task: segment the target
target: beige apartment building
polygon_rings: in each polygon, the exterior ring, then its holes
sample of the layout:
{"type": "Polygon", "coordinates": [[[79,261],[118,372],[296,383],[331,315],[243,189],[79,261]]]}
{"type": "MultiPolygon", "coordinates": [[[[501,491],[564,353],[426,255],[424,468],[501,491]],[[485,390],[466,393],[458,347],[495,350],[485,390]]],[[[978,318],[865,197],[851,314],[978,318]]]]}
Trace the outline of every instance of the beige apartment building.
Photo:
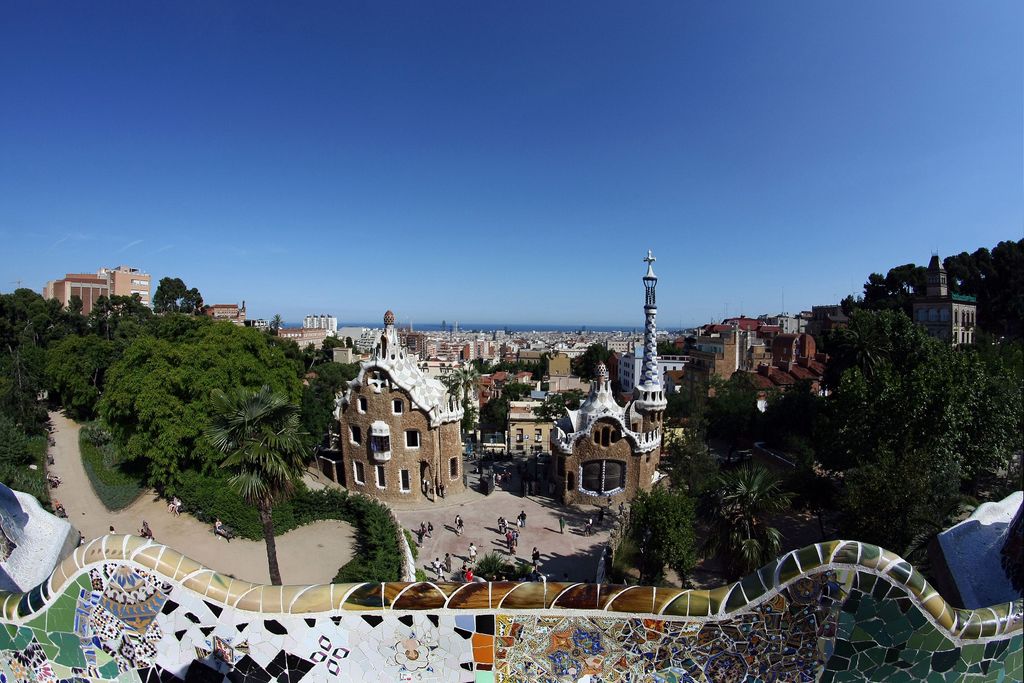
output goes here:
{"type": "Polygon", "coordinates": [[[551,431],[553,427],[553,422],[540,419],[533,410],[543,405],[541,401],[529,400],[531,401],[509,401],[508,416],[508,427],[507,431],[509,440],[508,448],[510,452],[529,453],[538,453],[547,449],[551,439],[551,431]]]}
{"type": "Polygon", "coordinates": [[[133,267],[121,265],[114,268],[102,268],[95,273],[67,273],[64,278],[47,282],[43,289],[43,298],[48,299],[56,299],[66,308],[74,296],[82,302],[82,313],[88,316],[99,297],[138,295],[142,303],[147,306],[151,306],[151,276],[133,267]]]}

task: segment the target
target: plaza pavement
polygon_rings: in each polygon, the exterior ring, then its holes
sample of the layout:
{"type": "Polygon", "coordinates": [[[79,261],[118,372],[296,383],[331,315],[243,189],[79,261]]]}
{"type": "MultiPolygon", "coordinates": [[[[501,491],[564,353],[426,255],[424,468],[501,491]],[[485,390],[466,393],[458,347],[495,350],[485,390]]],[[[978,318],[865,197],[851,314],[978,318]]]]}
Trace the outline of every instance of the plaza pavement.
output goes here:
{"type": "MultiPolygon", "coordinates": [[[[563,507],[553,498],[538,495],[521,497],[521,486],[513,464],[505,463],[502,468],[514,474],[505,489],[498,489],[486,496],[474,489],[434,503],[420,497],[408,503],[391,506],[402,525],[414,532],[422,524],[433,523],[434,530],[431,537],[425,537],[418,553],[417,566],[426,572],[428,579],[437,579],[430,565],[435,556],[443,561],[445,552],[452,553],[454,580],[462,580],[457,575],[464,561],[468,561],[470,541],[476,545],[479,559],[488,552],[499,552],[515,565],[516,559],[529,562],[535,546],[541,554],[539,570],[551,580],[562,580],[567,573],[570,581],[594,581],[601,552],[607,542],[613,518],[606,515],[603,525],[598,525],[598,510],[596,506],[577,508],[563,507]],[[520,531],[519,544],[513,557],[508,554],[504,536],[499,534],[497,524],[498,516],[503,516],[509,524],[520,531]],[[590,537],[583,534],[587,516],[594,518],[595,531],[590,537]],[[457,514],[464,520],[464,530],[461,536],[456,535],[454,521],[457,514]],[[525,529],[514,526],[521,510],[528,516],[525,529]],[[565,534],[559,533],[559,515],[566,517],[565,534]]],[[[467,459],[465,472],[473,472],[474,464],[467,459]]],[[[477,477],[472,477],[469,484],[476,486],[477,477]]]]}
{"type": "MultiPolygon", "coordinates": [[[[58,412],[50,412],[55,444],[49,448],[55,463],[47,469],[61,478],[61,486],[50,491],[52,500],[62,502],[68,514],[68,521],[82,533],[85,541],[104,535],[112,525],[117,533],[137,533],[143,520],[148,521],[156,540],[221,573],[256,583],[270,583],[265,542],[236,538],[229,543],[213,534],[210,526],[186,514],[175,517],[167,509],[167,503],[151,490],[145,490],[140,497],[124,510],[109,512],[94,492],[83,467],[79,445],[79,425],[58,412]]],[[[329,583],[342,565],[352,558],[355,545],[353,528],[347,522],[325,519],[293,530],[276,537],[277,554],[283,582],[287,584],[306,584],[329,583]]]]}

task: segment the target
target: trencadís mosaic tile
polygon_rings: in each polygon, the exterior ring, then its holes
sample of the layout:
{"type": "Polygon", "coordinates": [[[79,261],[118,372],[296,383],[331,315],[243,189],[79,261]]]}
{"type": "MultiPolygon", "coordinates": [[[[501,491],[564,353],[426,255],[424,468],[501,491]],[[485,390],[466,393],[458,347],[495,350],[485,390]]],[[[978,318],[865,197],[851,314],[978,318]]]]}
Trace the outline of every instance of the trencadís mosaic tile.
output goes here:
{"type": "Polygon", "coordinates": [[[261,683],[309,681],[449,681],[453,682],[584,681],[606,683],[621,681],[979,681],[1022,680],[1021,601],[973,611],[952,609],[905,560],[874,546],[844,541],[819,544],[790,553],[739,582],[711,591],[557,583],[371,584],[272,587],[226,578],[163,546],[130,536],[107,536],[77,550],[46,583],[25,594],[0,594],[0,682],[115,681],[129,682],[226,681],[261,683]]]}

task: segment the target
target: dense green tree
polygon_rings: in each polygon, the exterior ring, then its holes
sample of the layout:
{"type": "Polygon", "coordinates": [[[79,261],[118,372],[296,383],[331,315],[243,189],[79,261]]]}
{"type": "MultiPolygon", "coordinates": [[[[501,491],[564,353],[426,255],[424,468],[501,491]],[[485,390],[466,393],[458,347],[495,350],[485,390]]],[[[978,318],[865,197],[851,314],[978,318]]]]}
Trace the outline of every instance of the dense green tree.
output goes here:
{"type": "Polygon", "coordinates": [[[232,325],[206,324],[174,342],[145,335],[137,338],[108,370],[105,389],[99,409],[125,459],[144,466],[151,484],[164,485],[173,483],[182,469],[191,468],[212,471],[219,457],[203,435],[211,410],[211,395],[214,389],[231,391],[242,388],[254,389],[266,385],[293,400],[299,400],[301,388],[294,365],[257,330],[232,325]]]}
{"type": "Polygon", "coordinates": [[[755,386],[749,373],[737,372],[728,381],[722,381],[718,378],[712,379],[713,398],[708,399],[706,406],[707,429],[710,436],[728,440],[735,448],[743,438],[751,438],[755,436],[759,418],[757,404],[759,391],[755,386]]]}
{"type": "Polygon", "coordinates": [[[115,360],[115,343],[94,335],[79,336],[71,335],[52,345],[47,352],[46,375],[52,399],[58,400],[63,405],[69,416],[79,420],[92,420],[96,415],[97,404],[103,388],[106,371],[115,360]]]}
{"type": "Polygon", "coordinates": [[[189,314],[201,314],[203,309],[203,299],[197,288],[190,288],[179,278],[163,277],[159,282],[153,297],[153,304],[155,312],[160,313],[177,312],[189,314]]]}
{"type": "Polygon", "coordinates": [[[649,492],[640,491],[630,506],[629,534],[641,554],[640,578],[642,585],[656,585],[664,581],[664,570],[666,566],[671,568],[683,583],[697,561],[694,525],[694,504],[690,496],[680,490],[658,487],[649,492]]]}
{"type": "Polygon", "coordinates": [[[480,412],[480,422],[501,430],[505,429],[507,425],[509,402],[526,399],[533,388],[532,384],[521,383],[509,381],[505,384],[500,396],[485,403],[480,412]]]}
{"type": "Polygon", "coordinates": [[[780,480],[762,465],[745,465],[739,468],[722,473],[702,501],[701,516],[709,529],[704,551],[708,556],[720,554],[733,574],[737,576],[748,574],[775,558],[781,550],[781,533],[771,525],[771,517],[787,509],[792,496],[783,490],[780,480]]]}
{"type": "Polygon", "coordinates": [[[707,445],[704,432],[699,426],[680,429],[666,435],[662,452],[661,466],[668,474],[674,487],[688,491],[693,496],[699,496],[716,481],[719,471],[719,462],[707,445]]]}
{"type": "Polygon", "coordinates": [[[926,451],[916,450],[896,452],[886,449],[876,454],[872,461],[850,470],[845,474],[845,484],[840,503],[844,533],[850,537],[901,552],[923,531],[941,526],[947,508],[958,501],[960,474],[956,461],[951,459],[937,459],[926,451]]]}
{"type": "Polygon", "coordinates": [[[550,421],[554,421],[564,416],[567,410],[577,410],[585,397],[582,391],[574,389],[565,392],[555,393],[549,393],[540,406],[534,409],[535,416],[543,420],[550,421]]]}
{"type": "Polygon", "coordinates": [[[829,469],[843,470],[872,463],[882,451],[901,453],[916,451],[928,452],[936,463],[955,462],[967,485],[973,485],[983,473],[1004,469],[1013,453],[1022,449],[1022,390],[1020,382],[1008,381],[1008,372],[988,366],[975,351],[956,349],[931,337],[903,313],[887,312],[857,312],[850,325],[865,330],[865,336],[884,341],[869,372],[864,364],[836,359],[847,364],[837,389],[825,404],[816,439],[818,456],[829,469]]]}
{"type": "Polygon", "coordinates": [[[584,353],[573,360],[572,365],[575,374],[582,379],[589,381],[593,381],[596,376],[597,367],[599,363],[607,363],[612,353],[604,344],[598,343],[594,343],[589,346],[584,353]]]}
{"type": "Polygon", "coordinates": [[[142,303],[141,299],[137,294],[129,296],[102,296],[97,299],[88,318],[89,327],[97,335],[108,340],[118,338],[130,340],[142,332],[153,318],[153,313],[148,306],[142,303]]]}
{"type": "Polygon", "coordinates": [[[274,504],[287,498],[301,479],[304,467],[303,456],[304,448],[298,408],[282,394],[274,393],[267,385],[255,391],[240,390],[227,394],[218,389],[213,391],[210,423],[206,431],[207,439],[219,453],[225,455],[220,467],[231,473],[229,483],[247,502],[258,510],[265,540],[271,584],[282,585],[278,563],[272,515],[274,504]]]}
{"type": "Polygon", "coordinates": [[[301,419],[303,430],[308,436],[309,447],[326,442],[326,438],[334,424],[334,409],[336,400],[349,381],[355,378],[359,371],[359,365],[329,362],[316,365],[316,376],[303,389],[301,405],[301,419]]]}

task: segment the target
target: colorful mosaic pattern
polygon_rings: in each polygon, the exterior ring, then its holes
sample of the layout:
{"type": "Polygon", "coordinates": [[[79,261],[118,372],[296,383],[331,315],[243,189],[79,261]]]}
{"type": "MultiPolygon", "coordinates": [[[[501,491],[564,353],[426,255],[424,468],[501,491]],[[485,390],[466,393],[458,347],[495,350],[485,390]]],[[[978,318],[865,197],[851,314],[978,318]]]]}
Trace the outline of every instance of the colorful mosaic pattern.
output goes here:
{"type": "Polygon", "coordinates": [[[905,561],[871,545],[838,541],[797,550],[738,583],[711,591],[553,583],[433,584],[365,584],[271,587],[226,578],[162,546],[135,537],[109,536],[84,546],[58,568],[49,581],[27,594],[0,594],[0,683],[47,683],[61,681],[229,681],[257,683],[311,681],[442,681],[461,682],[564,681],[617,682],[1022,680],[1022,602],[973,611],[951,609],[905,561]]]}

